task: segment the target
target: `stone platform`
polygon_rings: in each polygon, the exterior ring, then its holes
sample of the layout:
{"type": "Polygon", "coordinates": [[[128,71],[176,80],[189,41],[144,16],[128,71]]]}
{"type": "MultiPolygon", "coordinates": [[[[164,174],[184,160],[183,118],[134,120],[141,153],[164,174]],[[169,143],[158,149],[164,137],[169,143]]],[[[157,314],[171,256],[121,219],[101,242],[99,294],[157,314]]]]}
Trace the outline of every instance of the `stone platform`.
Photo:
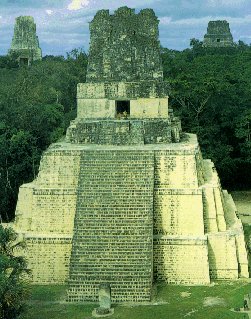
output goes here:
{"type": "Polygon", "coordinates": [[[81,144],[90,144],[113,145],[133,145],[156,144],[165,144],[173,142],[180,142],[180,122],[176,118],[158,119],[135,119],[127,118],[129,119],[113,120],[95,120],[77,119],[71,122],[71,124],[67,131],[66,140],[67,142],[81,144]]]}

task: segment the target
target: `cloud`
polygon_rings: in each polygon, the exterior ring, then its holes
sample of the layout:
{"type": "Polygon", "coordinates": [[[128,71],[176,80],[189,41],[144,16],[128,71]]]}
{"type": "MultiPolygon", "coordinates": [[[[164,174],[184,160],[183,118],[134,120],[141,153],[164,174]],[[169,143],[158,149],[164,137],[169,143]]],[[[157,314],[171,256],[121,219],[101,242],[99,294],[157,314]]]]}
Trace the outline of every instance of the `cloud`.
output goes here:
{"type": "Polygon", "coordinates": [[[166,17],[161,17],[159,20],[161,24],[166,25],[170,24],[172,22],[172,18],[168,16],[164,16],[166,17]]]}
{"type": "Polygon", "coordinates": [[[63,6],[61,5],[65,5],[65,3],[71,1],[69,0],[39,0],[41,1],[35,0],[1,0],[0,3],[0,7],[3,8],[10,8],[15,10],[16,8],[23,9],[37,8],[38,9],[43,8],[45,9],[49,7],[50,8],[59,8],[63,6]]]}
{"type": "Polygon", "coordinates": [[[170,17],[163,17],[159,19],[161,25],[173,25],[194,26],[192,25],[200,26],[207,25],[209,21],[223,20],[227,20],[230,24],[230,28],[232,24],[233,25],[250,24],[251,24],[251,15],[247,15],[243,17],[237,17],[223,16],[217,16],[211,17],[213,16],[207,16],[199,18],[194,18],[182,19],[174,20],[170,17]]]}
{"type": "Polygon", "coordinates": [[[68,10],[78,10],[84,7],[87,7],[89,4],[89,0],[72,0],[72,1],[68,6],[68,10]]]}
{"type": "Polygon", "coordinates": [[[47,9],[46,12],[48,15],[52,15],[53,11],[54,10],[47,9]]]}
{"type": "Polygon", "coordinates": [[[218,6],[228,7],[230,6],[237,7],[244,4],[248,3],[248,1],[246,0],[209,0],[208,3],[209,6],[217,7],[218,6]]]}

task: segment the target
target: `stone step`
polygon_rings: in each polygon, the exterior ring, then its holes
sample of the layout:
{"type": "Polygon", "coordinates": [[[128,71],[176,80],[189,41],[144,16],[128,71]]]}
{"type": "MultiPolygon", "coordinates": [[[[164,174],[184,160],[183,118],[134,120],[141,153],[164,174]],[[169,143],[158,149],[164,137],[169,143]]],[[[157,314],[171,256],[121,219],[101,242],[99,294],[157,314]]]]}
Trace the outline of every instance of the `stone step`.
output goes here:
{"type": "Polygon", "coordinates": [[[99,283],[110,282],[112,289],[112,297],[114,301],[132,301],[137,299],[141,300],[150,298],[150,293],[152,281],[152,261],[153,203],[153,190],[154,184],[153,177],[154,157],[152,152],[142,154],[141,151],[126,152],[106,150],[108,151],[89,151],[82,154],[80,161],[80,171],[77,198],[77,208],[75,220],[69,284],[68,299],[72,301],[91,300],[95,301],[97,297],[97,288],[99,283]],[[142,278],[146,279],[142,285],[142,278]],[[77,280],[80,284],[76,285],[77,280]]]}

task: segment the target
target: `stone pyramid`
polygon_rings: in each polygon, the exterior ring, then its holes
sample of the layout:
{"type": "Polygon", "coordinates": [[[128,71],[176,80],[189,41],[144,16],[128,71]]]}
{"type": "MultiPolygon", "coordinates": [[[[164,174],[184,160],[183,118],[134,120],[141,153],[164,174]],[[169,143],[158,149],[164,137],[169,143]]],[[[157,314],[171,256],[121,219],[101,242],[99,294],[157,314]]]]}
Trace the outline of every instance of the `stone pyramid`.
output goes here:
{"type": "Polygon", "coordinates": [[[209,21],[207,29],[207,33],[204,35],[204,39],[203,44],[206,47],[230,47],[234,46],[233,38],[230,30],[229,23],[225,20],[218,20],[214,21],[209,21]]]}
{"type": "Polygon", "coordinates": [[[248,264],[242,225],[236,214],[236,209],[230,194],[222,190],[218,176],[211,160],[203,160],[196,135],[182,133],[180,123],[168,106],[167,86],[163,79],[158,32],[158,20],[153,11],[147,8],[136,14],[133,9],[121,7],[111,15],[108,10],[98,11],[90,25],[91,36],[87,79],[86,83],[78,85],[77,95],[78,107],[77,118],[70,124],[65,141],[52,144],[42,157],[38,176],[33,182],[20,187],[14,228],[26,238],[27,246],[25,253],[33,273],[33,283],[50,284],[68,283],[67,301],[71,302],[98,301],[98,288],[100,284],[110,284],[112,302],[138,302],[150,300],[153,281],[161,280],[171,284],[205,285],[214,279],[236,279],[248,276],[248,264]]]}
{"type": "Polygon", "coordinates": [[[14,54],[17,55],[20,64],[26,64],[28,65],[34,61],[42,59],[42,52],[39,46],[39,42],[38,38],[36,34],[36,25],[33,17],[29,16],[21,16],[16,18],[15,26],[14,29],[14,33],[11,45],[9,52],[10,55],[14,54]]]}

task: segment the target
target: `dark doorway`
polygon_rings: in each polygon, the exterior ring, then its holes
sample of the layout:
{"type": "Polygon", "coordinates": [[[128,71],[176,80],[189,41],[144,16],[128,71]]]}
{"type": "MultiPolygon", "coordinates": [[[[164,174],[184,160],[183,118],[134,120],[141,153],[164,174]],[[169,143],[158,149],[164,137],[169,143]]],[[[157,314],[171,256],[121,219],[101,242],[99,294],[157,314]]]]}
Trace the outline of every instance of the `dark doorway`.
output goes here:
{"type": "Polygon", "coordinates": [[[120,100],[122,101],[116,101],[116,117],[128,117],[130,114],[130,101],[124,100],[120,100]]]}
{"type": "Polygon", "coordinates": [[[19,62],[20,65],[23,66],[28,66],[29,64],[29,59],[24,57],[20,57],[19,62]]]}

